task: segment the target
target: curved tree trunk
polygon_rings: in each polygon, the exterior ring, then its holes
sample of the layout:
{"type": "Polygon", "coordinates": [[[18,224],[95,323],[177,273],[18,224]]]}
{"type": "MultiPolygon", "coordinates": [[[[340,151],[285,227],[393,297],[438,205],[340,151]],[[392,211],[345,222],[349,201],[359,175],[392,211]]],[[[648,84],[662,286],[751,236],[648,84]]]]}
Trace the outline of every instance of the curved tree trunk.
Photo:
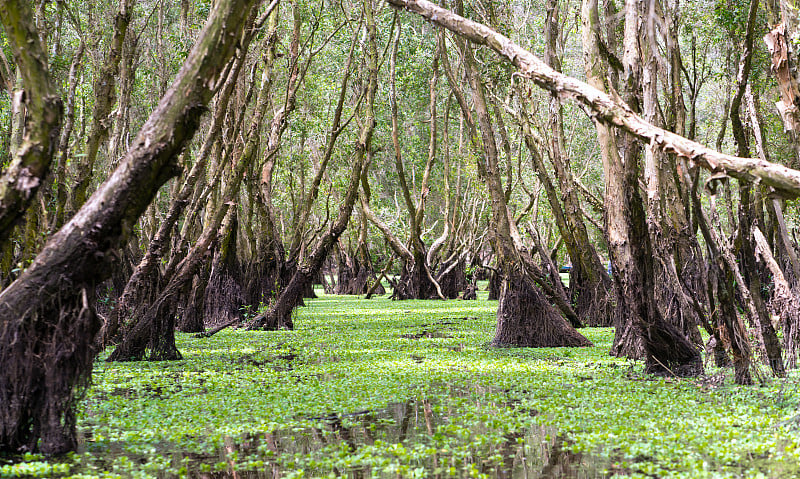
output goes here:
{"type": "Polygon", "coordinates": [[[95,286],[109,276],[120,241],[125,239],[162,184],[176,173],[175,160],[197,128],[199,118],[212,94],[217,75],[228,61],[241,37],[241,29],[254,3],[246,0],[221,0],[216,5],[177,78],[143,127],[119,166],[73,218],[53,236],[28,269],[13,283],[0,293],[0,364],[5,365],[0,371],[0,451],[39,450],[52,455],[75,448],[75,405],[81,388],[88,383],[96,353],[95,340],[99,327],[89,296],[95,286]]]}
{"type": "Polygon", "coordinates": [[[15,92],[13,109],[20,114],[14,116],[20,122],[13,132],[22,136],[12,140],[12,159],[0,178],[0,249],[5,255],[6,244],[13,228],[22,218],[48,173],[58,141],[61,126],[63,105],[48,72],[46,51],[38,34],[29,5],[24,1],[11,0],[0,4],[0,17],[17,66],[17,75],[21,80],[24,91],[15,92]],[[25,117],[24,128],[22,122],[25,117]]]}
{"type": "Polygon", "coordinates": [[[313,248],[298,266],[289,283],[279,294],[268,310],[258,316],[249,324],[248,329],[293,329],[292,313],[302,300],[303,293],[312,282],[349,222],[358,194],[361,181],[361,172],[370,147],[375,124],[374,101],[377,87],[378,61],[375,26],[371,0],[364,0],[364,13],[367,37],[366,52],[365,112],[361,122],[361,127],[353,156],[351,173],[344,201],[340,207],[336,220],[316,242],[313,248]]]}

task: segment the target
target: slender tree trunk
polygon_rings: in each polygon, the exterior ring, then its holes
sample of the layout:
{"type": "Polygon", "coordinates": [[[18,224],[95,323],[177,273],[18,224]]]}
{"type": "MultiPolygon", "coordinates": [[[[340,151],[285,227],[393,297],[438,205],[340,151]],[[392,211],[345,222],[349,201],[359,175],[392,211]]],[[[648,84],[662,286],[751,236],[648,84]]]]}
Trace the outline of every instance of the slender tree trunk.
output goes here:
{"type": "Polygon", "coordinates": [[[219,0],[174,83],[140,131],[135,141],[118,168],[67,224],[54,234],[29,268],[12,284],[0,293],[0,363],[4,366],[0,372],[0,451],[37,450],[50,454],[72,450],[76,445],[74,408],[80,391],[89,381],[92,363],[97,351],[94,340],[100,326],[90,300],[95,286],[109,276],[118,246],[127,236],[162,184],[176,173],[175,160],[194,132],[220,72],[241,39],[241,28],[254,2],[243,0],[219,0]]]}
{"type": "Polygon", "coordinates": [[[303,293],[319,271],[330,252],[347,226],[358,195],[361,178],[361,170],[370,147],[375,124],[374,101],[377,87],[378,61],[376,33],[373,13],[372,0],[363,0],[366,31],[366,74],[365,111],[353,157],[349,182],[343,203],[340,205],[337,217],[325,233],[318,239],[308,255],[299,264],[287,286],[280,293],[268,310],[256,317],[249,325],[247,329],[293,329],[292,313],[302,300],[303,293]]]}
{"type": "Polygon", "coordinates": [[[72,198],[72,210],[77,211],[85,203],[97,156],[101,145],[107,137],[111,119],[110,115],[117,99],[116,90],[116,78],[118,74],[126,36],[131,18],[135,0],[120,0],[119,8],[114,18],[114,30],[109,44],[107,56],[94,82],[93,87],[95,99],[92,114],[92,120],[86,144],[85,154],[77,169],[77,175],[72,198]]]}

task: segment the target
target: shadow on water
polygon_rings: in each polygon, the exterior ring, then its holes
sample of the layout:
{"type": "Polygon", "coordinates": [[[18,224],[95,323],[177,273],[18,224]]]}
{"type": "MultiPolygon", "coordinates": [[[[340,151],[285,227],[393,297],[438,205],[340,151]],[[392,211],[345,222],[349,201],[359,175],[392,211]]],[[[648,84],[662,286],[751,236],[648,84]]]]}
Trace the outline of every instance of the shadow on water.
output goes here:
{"type": "MultiPolygon", "coordinates": [[[[451,413],[459,412],[441,407],[435,401],[414,400],[403,403],[393,403],[383,410],[330,415],[316,418],[320,426],[293,432],[280,431],[236,440],[231,438],[214,454],[173,454],[173,464],[183,464],[187,477],[207,479],[253,479],[285,477],[300,468],[304,469],[304,477],[336,476],[353,478],[442,477],[545,478],[589,478],[604,477],[602,459],[571,452],[570,441],[551,427],[538,426],[489,440],[490,427],[482,423],[453,425],[451,413]]],[[[484,398],[473,397],[471,406],[490,416],[493,404],[484,398]]]]}

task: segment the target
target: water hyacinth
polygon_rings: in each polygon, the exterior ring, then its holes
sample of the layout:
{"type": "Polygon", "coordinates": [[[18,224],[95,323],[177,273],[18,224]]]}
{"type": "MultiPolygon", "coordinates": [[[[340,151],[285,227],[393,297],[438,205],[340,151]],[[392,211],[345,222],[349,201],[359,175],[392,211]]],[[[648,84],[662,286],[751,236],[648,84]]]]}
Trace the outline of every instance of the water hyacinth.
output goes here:
{"type": "Polygon", "coordinates": [[[711,371],[707,377],[690,380],[657,379],[643,374],[641,364],[607,355],[614,330],[599,327],[582,330],[595,347],[534,349],[490,348],[497,305],[496,301],[397,301],[322,295],[297,312],[295,331],[253,332],[226,330],[206,340],[179,334],[180,362],[96,363],[93,386],[85,397],[79,422],[82,444],[80,452],[51,460],[37,455],[1,459],[1,477],[244,477],[605,477],[612,475],[639,477],[796,477],[799,472],[800,435],[795,417],[799,398],[796,374],[752,389],[733,386],[729,371],[711,371]]]}

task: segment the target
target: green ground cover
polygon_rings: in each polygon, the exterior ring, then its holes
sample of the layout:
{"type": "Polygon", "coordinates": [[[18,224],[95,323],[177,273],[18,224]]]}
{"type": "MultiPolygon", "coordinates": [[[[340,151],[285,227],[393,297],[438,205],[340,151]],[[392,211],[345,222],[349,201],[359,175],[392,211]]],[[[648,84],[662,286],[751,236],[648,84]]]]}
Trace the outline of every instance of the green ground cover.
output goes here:
{"type": "Polygon", "coordinates": [[[731,385],[730,372],[708,369],[709,376],[688,380],[657,379],[643,375],[639,363],[607,356],[614,332],[609,329],[583,329],[596,347],[579,349],[497,349],[486,347],[493,334],[497,303],[482,296],[478,301],[390,301],[382,297],[367,301],[354,297],[322,296],[297,311],[295,331],[264,332],[224,331],[208,340],[180,334],[178,342],[183,361],[148,363],[97,363],[93,385],[85,397],[80,418],[81,452],[47,461],[36,455],[0,460],[0,476],[147,477],[575,477],[800,477],[800,425],[796,419],[800,395],[797,371],[785,380],[768,380],[764,385],[744,388],[731,385]]]}

